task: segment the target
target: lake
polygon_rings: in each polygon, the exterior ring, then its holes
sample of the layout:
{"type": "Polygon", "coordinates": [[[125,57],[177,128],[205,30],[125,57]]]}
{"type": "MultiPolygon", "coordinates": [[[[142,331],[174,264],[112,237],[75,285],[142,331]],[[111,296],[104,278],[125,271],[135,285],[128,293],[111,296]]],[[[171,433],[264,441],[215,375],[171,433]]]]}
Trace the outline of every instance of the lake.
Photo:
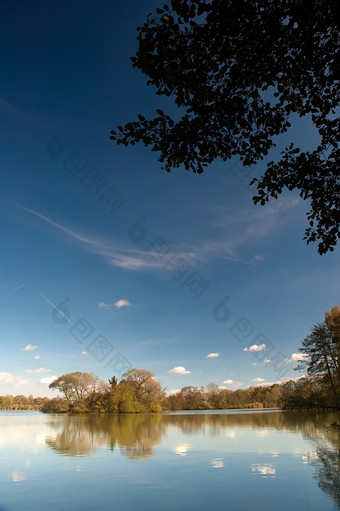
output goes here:
{"type": "Polygon", "coordinates": [[[327,430],[324,426],[340,420],[340,413],[318,412],[287,412],[264,410],[227,410],[223,411],[178,412],[173,414],[145,414],[89,416],[45,415],[39,412],[12,411],[0,411],[0,511],[156,510],[196,510],[219,509],[255,511],[291,510],[325,511],[340,509],[340,432],[327,430]]]}

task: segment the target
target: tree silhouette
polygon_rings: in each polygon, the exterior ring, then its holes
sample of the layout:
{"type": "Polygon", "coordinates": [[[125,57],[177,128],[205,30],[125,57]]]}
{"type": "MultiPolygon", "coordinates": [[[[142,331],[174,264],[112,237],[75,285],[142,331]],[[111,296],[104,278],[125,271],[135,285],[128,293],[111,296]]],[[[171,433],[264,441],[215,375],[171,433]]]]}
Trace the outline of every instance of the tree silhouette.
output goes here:
{"type": "Polygon", "coordinates": [[[138,30],[139,47],[132,64],[149,77],[147,84],[155,86],[157,95],[173,96],[179,110],[174,119],[158,108],[157,116],[150,120],[138,114],[138,120],[112,130],[110,138],[119,144],[128,145],[141,141],[160,154],[159,160],[168,172],[182,164],[186,170],[200,173],[217,158],[227,161],[237,155],[244,166],[251,166],[262,160],[275,145],[274,138],[288,131],[293,114],[310,118],[319,135],[319,141],[312,151],[302,151],[292,143],[283,150],[279,161],[270,161],[261,177],[252,181],[258,185],[253,201],[262,205],[281,194],[283,189],[298,190],[303,200],[310,199],[311,207],[307,214],[308,224],[304,238],[308,243],[318,241],[318,252],[322,254],[333,250],[340,235],[340,186],[338,169],[340,121],[335,116],[339,101],[339,18],[337,14],[338,3],[333,0],[187,0],[171,0],[171,9],[166,4],[138,30]]]}

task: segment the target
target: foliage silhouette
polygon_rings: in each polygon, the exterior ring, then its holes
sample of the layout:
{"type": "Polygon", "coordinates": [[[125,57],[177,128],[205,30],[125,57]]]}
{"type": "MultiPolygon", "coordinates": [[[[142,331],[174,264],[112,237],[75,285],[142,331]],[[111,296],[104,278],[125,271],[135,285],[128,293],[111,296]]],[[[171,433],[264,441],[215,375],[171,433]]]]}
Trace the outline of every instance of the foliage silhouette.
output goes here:
{"type": "Polygon", "coordinates": [[[339,104],[339,19],[337,15],[338,3],[334,0],[279,0],[271,3],[266,0],[172,0],[170,5],[157,9],[157,15],[149,17],[143,26],[138,28],[138,50],[132,64],[149,77],[147,84],[155,86],[157,95],[172,96],[179,110],[174,119],[159,108],[155,118],[149,120],[139,113],[138,120],[112,130],[110,138],[119,144],[128,145],[141,141],[159,154],[159,160],[168,172],[182,165],[187,170],[200,173],[217,158],[227,161],[236,155],[244,166],[251,166],[264,158],[275,145],[275,138],[287,131],[294,116],[309,116],[318,133],[320,139],[312,151],[302,151],[292,143],[283,150],[279,161],[270,161],[261,178],[252,180],[258,184],[254,202],[263,205],[272,198],[276,199],[284,189],[299,191],[301,198],[310,200],[312,206],[307,214],[308,224],[304,238],[308,243],[317,241],[320,255],[333,250],[340,235],[340,188],[338,166],[339,156],[340,122],[336,115],[339,104]]]}

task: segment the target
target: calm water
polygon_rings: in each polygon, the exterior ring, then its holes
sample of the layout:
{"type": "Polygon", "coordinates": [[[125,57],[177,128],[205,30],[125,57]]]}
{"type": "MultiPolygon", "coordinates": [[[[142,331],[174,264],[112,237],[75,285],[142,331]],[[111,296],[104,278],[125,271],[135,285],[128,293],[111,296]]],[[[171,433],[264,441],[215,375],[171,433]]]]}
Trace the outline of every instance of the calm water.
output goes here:
{"type": "Polygon", "coordinates": [[[73,416],[57,415],[44,415],[38,412],[0,412],[0,511],[157,510],[211,510],[219,509],[255,511],[292,510],[324,511],[340,509],[340,433],[326,430],[323,425],[340,420],[339,413],[303,413],[238,411],[181,413],[168,415],[73,416]]]}

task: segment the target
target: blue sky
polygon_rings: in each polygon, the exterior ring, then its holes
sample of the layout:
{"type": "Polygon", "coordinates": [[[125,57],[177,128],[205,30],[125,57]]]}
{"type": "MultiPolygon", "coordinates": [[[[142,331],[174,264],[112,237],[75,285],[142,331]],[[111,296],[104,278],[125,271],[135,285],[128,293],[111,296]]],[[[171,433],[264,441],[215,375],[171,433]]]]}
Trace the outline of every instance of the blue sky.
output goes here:
{"type": "MultiPolygon", "coordinates": [[[[113,127],[135,119],[138,113],[151,116],[156,107],[175,112],[171,101],[158,98],[146,84],[146,78],[131,66],[129,58],[137,51],[136,28],[160,4],[156,1],[96,2],[37,2],[14,1],[2,6],[0,38],[2,73],[0,100],[2,149],[0,165],[2,176],[1,202],[0,393],[52,395],[47,385],[53,377],[72,371],[92,371],[105,379],[130,367],[149,368],[168,390],[190,385],[205,385],[211,381],[230,389],[300,376],[293,369],[298,348],[315,323],[324,320],[324,313],[338,302],[339,262],[338,252],[319,257],[316,246],[306,246],[303,238],[308,207],[295,193],[285,192],[282,199],[264,207],[252,205],[248,182],[264,168],[263,162],[251,170],[242,168],[236,159],[226,165],[216,161],[200,177],[179,169],[169,174],[161,170],[156,154],[140,145],[128,148],[118,147],[108,139],[113,127]]],[[[292,141],[304,148],[312,147],[318,139],[308,119],[295,119],[291,131],[281,138],[269,158],[275,158],[285,143],[292,141]]]]}

